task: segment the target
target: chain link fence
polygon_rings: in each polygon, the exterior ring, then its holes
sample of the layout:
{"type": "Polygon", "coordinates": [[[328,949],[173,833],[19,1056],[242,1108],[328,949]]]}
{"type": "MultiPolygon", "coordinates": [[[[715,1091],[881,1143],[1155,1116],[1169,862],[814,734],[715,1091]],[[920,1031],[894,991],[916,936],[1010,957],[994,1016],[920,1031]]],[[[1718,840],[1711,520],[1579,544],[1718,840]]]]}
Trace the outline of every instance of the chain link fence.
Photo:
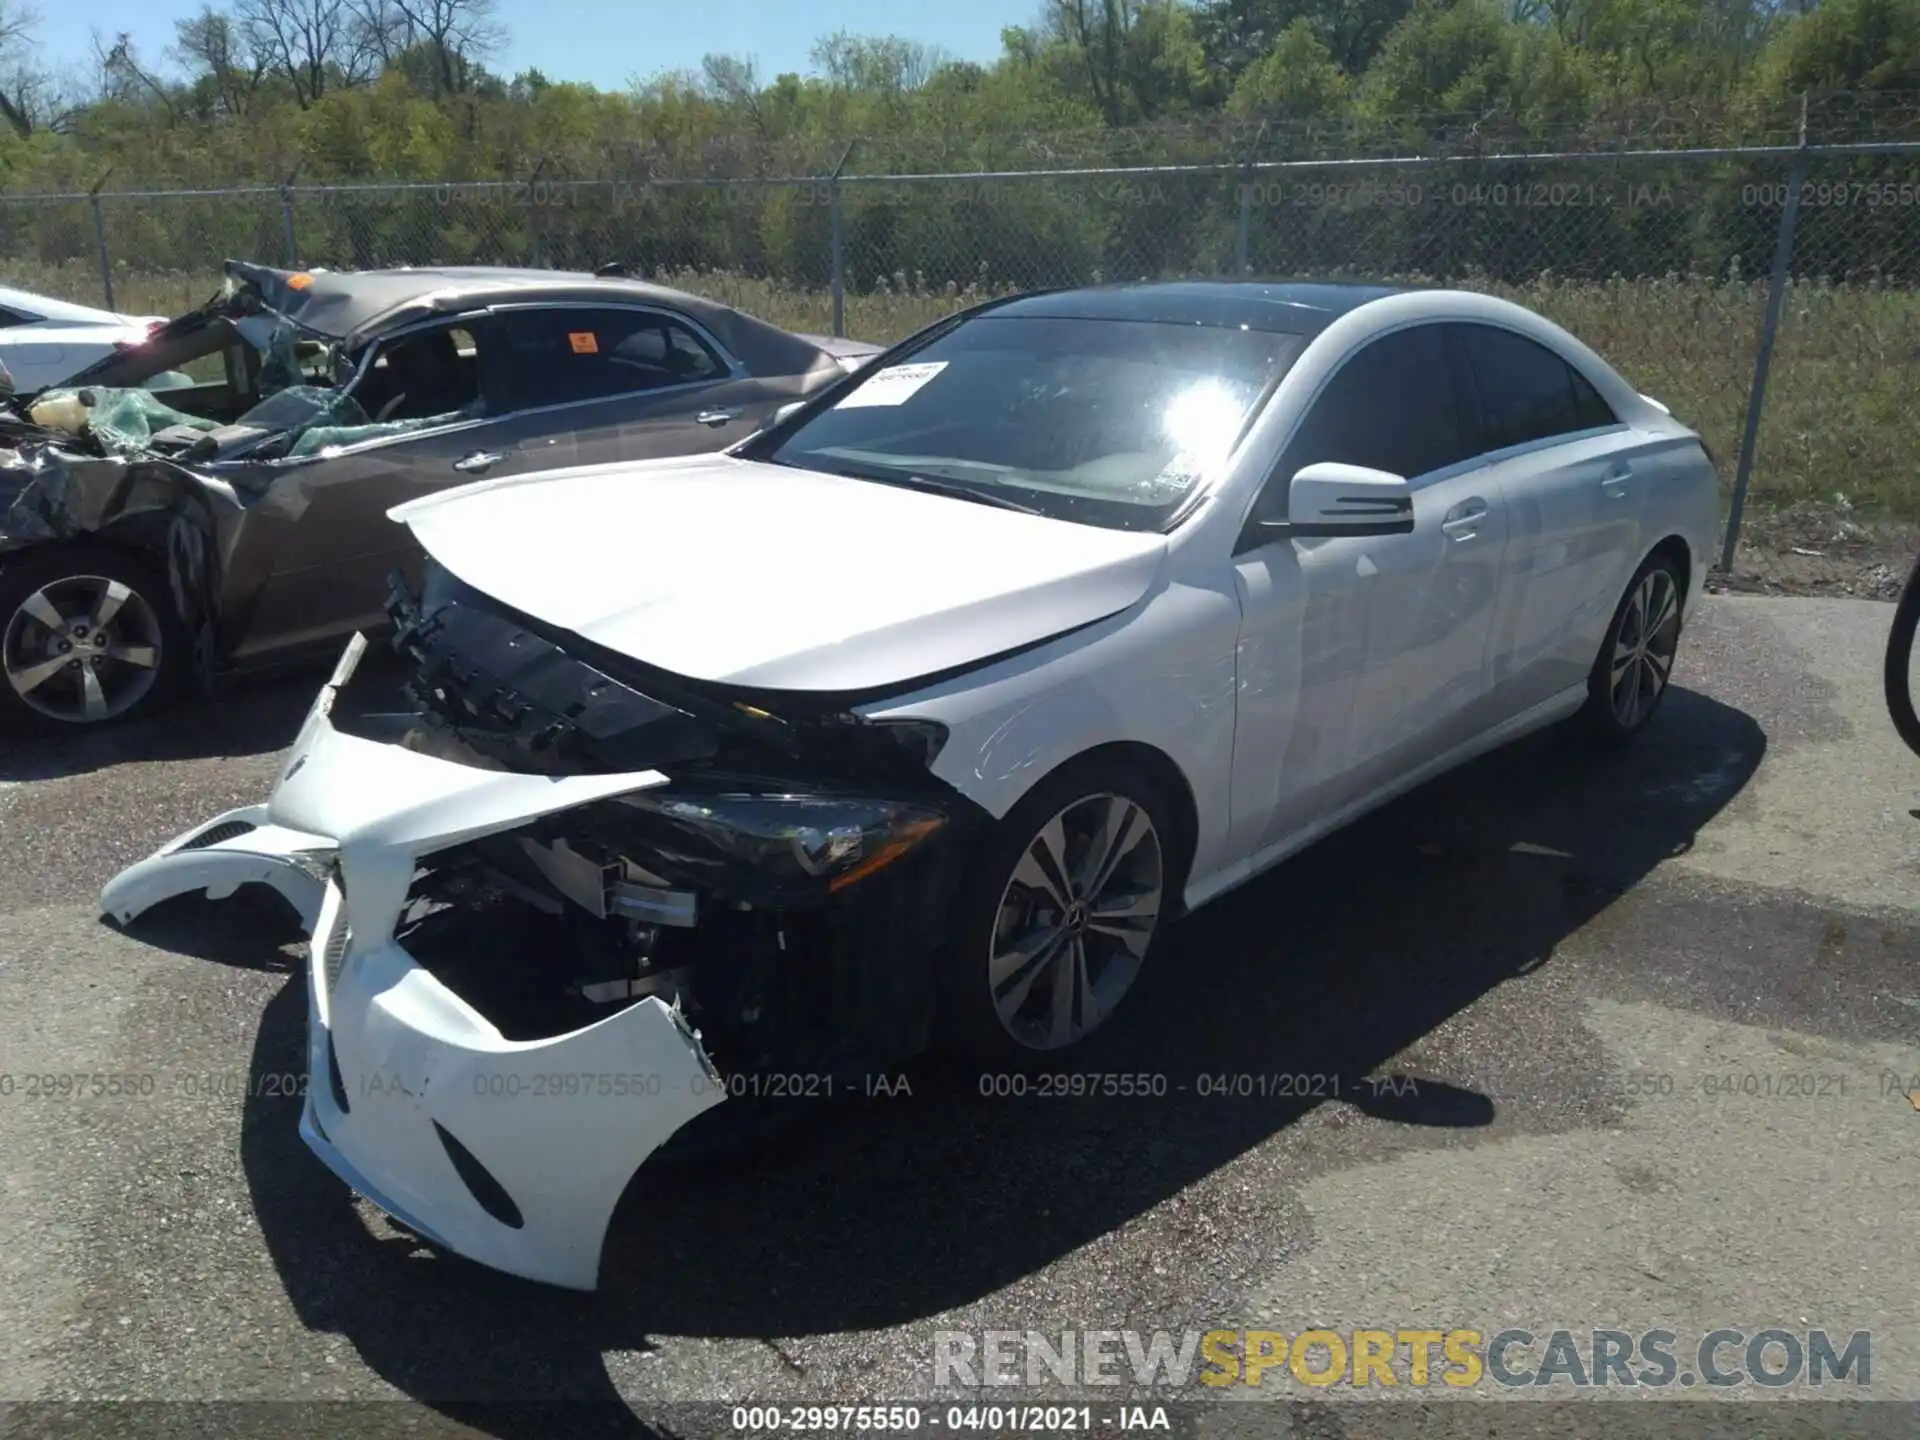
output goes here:
{"type": "Polygon", "coordinates": [[[1057,163],[965,173],[841,173],[783,179],[572,180],[299,187],[0,198],[0,248],[7,284],[134,314],[173,315],[213,294],[224,258],[339,268],[490,263],[588,270],[612,261],[801,330],[892,342],[963,305],[1013,290],[1108,281],[1253,273],[1449,284],[1499,293],[1541,311],[1579,335],[1706,437],[1729,487],[1730,519],[1722,562],[1730,566],[1743,506],[1812,502],[1912,518],[1911,458],[1920,451],[1920,406],[1912,403],[1920,334],[1920,140],[1816,145],[1250,161],[1233,159],[1075,168],[1057,163]]]}

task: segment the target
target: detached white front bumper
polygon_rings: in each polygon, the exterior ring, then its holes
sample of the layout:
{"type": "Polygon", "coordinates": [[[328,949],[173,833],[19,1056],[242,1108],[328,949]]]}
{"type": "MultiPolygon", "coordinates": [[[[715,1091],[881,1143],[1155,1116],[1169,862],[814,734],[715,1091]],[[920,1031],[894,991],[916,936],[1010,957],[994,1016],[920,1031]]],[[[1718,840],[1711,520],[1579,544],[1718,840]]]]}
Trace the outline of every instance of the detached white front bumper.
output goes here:
{"type": "Polygon", "coordinates": [[[723,1088],[696,1035],[675,1010],[650,997],[582,1030],[538,1041],[513,1041],[411,958],[394,937],[418,863],[425,855],[592,801],[665,783],[658,771],[554,778],[473,768],[339,732],[330,711],[365,647],[357,636],[306,719],[268,804],[215,818],[115,878],[102,893],[102,910],[123,923],[164,898],[199,891],[220,899],[245,883],[271,884],[298,910],[313,936],[308,977],[309,1074],[301,1137],[334,1172],[375,1204],[434,1243],[506,1272],[577,1289],[595,1289],[606,1228],[632,1174],[670,1135],[723,1097],[723,1088]]]}

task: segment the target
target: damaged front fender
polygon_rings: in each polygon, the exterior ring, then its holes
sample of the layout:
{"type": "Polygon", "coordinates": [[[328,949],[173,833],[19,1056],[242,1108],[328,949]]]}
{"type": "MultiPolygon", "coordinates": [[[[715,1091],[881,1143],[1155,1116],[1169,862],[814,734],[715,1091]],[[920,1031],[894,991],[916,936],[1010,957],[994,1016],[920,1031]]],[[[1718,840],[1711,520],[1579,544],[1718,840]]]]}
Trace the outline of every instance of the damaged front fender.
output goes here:
{"type": "Polygon", "coordinates": [[[8,552],[54,543],[94,539],[142,556],[165,581],[174,612],[189,635],[206,640],[218,618],[223,543],[242,507],[231,489],[163,459],[149,456],[90,455],[51,441],[31,440],[10,451],[0,451],[0,564],[8,552]]]}
{"type": "Polygon", "coordinates": [[[124,927],[164,900],[195,892],[215,901],[229,897],[245,884],[261,884],[273,889],[292,907],[309,935],[318,922],[333,845],[332,840],[274,825],[265,804],[229,811],[175,839],[157,853],[119,873],[102,891],[101,911],[124,927]]]}

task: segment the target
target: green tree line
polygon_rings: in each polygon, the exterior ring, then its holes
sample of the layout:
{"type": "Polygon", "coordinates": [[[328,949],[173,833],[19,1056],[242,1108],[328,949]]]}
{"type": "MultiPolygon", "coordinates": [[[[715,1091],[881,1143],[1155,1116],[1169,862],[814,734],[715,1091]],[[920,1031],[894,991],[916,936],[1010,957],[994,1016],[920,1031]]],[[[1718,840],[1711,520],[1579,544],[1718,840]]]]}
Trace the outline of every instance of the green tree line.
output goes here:
{"type": "MultiPolygon", "coordinates": [[[[220,252],[338,264],[510,261],[579,265],[635,256],[651,268],[721,269],[823,285],[831,269],[827,192],[809,183],[733,190],[662,185],[673,178],[863,176],[1377,155],[1791,142],[1804,123],[1828,140],[1920,135],[1920,0],[1408,0],[1039,0],[1032,24],[1005,30],[997,59],[975,64],[901,36],[828,35],[814,47],[812,73],[765,76],[740,56],[710,55],[696,73],[652,73],[617,91],[493,66],[505,37],[491,0],[237,0],[182,20],[165,55],[142,55],[126,36],[102,37],[81,74],[52,71],[35,48],[32,15],[0,0],[0,196],[179,189],[493,181],[499,192],[304,194],[287,214],[275,198],[112,204],[107,217],[116,262],[185,270],[220,252]]],[[[1362,175],[1320,185],[1255,176],[1256,217],[1247,223],[1247,174],[844,188],[842,253],[853,283],[1034,284],[1228,267],[1525,277],[1746,273],[1765,268],[1778,222],[1783,164],[1600,167],[1532,163],[1362,175]]],[[[1819,273],[1920,279],[1920,204],[1897,199],[1908,161],[1888,158],[1825,168],[1822,183],[1887,185],[1888,206],[1812,217],[1803,250],[1819,273]]],[[[83,207],[0,206],[0,254],[71,264],[96,248],[83,207]]],[[[630,44],[645,71],[644,23],[593,37],[596,45],[630,44]]]]}
{"type": "MultiPolygon", "coordinates": [[[[655,73],[614,92],[526,71],[508,78],[488,67],[505,37],[489,0],[238,0],[182,20],[165,55],[143,56],[126,36],[102,37],[78,74],[52,71],[34,45],[35,19],[14,0],[0,0],[0,180],[9,192],[90,187],[109,168],[118,187],[305,181],[523,179],[537,162],[548,175],[627,179],[651,174],[808,173],[830,164],[846,139],[863,138],[870,167],[895,154],[984,167],[1030,158],[1037,137],[1079,155],[1114,154],[1148,128],[1197,130],[1209,139],[1257,125],[1269,151],[1323,144],[1393,146],[1494,135],[1543,139],[1639,133],[1689,120],[1727,135],[1776,133],[1803,93],[1898,96],[1920,89],[1920,0],[1804,0],[1789,9],[1769,0],[1040,0],[1033,24],[1004,31],[1001,55],[988,64],[957,60],[910,39],[832,34],[815,46],[813,74],[764,76],[741,57],[710,55],[698,73],[655,73]]],[[[636,15],[631,34],[599,33],[594,45],[633,44],[637,71],[645,71],[645,23],[636,15]]]]}

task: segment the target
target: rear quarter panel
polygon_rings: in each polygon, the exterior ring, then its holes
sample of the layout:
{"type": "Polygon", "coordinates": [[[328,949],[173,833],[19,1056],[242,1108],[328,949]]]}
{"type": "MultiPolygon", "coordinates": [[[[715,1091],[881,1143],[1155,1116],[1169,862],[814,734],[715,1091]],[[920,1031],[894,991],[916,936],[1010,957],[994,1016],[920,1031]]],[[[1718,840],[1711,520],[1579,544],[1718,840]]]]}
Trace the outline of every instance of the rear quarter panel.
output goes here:
{"type": "Polygon", "coordinates": [[[1719,478],[1697,436],[1674,423],[1651,434],[1635,459],[1636,472],[1645,476],[1641,520],[1641,551],[1643,555],[1672,536],[1684,541],[1689,557],[1684,615],[1691,617],[1705,591],[1705,582],[1716,557],[1720,528],[1719,478]]]}

